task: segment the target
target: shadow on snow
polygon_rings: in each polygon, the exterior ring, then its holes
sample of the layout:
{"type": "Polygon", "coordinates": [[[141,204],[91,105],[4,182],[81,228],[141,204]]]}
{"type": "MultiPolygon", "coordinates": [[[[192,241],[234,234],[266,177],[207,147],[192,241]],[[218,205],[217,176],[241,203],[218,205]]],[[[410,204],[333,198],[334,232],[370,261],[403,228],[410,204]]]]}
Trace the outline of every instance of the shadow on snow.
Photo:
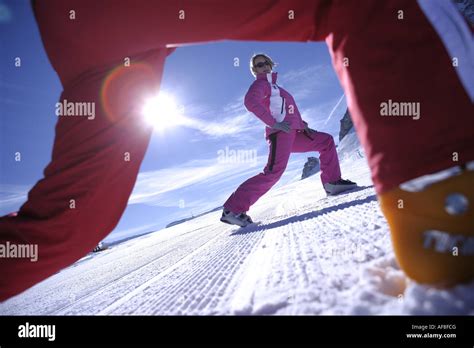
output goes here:
{"type": "MultiPolygon", "coordinates": [[[[313,219],[328,213],[362,204],[366,204],[377,200],[377,196],[374,194],[362,199],[353,200],[349,202],[345,202],[318,210],[286,218],[285,219],[262,225],[257,225],[246,227],[241,228],[231,234],[231,236],[235,235],[239,235],[257,232],[269,229],[280,227],[291,223],[313,219]]],[[[373,186],[367,186],[365,187],[359,187],[355,189],[346,193],[351,193],[363,190],[373,186]]],[[[333,198],[340,196],[341,195],[335,196],[333,198]]]]}

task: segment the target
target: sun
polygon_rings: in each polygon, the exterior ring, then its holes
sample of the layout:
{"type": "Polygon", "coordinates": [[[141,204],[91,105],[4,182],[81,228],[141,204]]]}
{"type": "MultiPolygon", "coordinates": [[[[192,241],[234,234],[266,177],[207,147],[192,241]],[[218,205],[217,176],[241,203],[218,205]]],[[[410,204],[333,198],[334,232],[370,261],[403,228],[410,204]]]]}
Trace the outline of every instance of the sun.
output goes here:
{"type": "Polygon", "coordinates": [[[183,124],[185,120],[182,114],[181,109],[177,104],[173,96],[165,92],[160,92],[159,94],[145,101],[142,112],[146,122],[151,125],[157,130],[160,131],[183,124]]]}

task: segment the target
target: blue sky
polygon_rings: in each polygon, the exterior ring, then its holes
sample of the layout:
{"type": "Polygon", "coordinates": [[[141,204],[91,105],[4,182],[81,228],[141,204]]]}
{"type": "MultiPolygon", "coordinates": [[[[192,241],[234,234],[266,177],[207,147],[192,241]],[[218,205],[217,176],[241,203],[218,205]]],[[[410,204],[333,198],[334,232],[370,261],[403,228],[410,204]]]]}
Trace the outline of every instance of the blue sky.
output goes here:
{"type": "MultiPolygon", "coordinates": [[[[293,95],[303,116],[312,128],[332,134],[337,142],[339,120],[343,115],[346,105],[342,90],[331,65],[328,51],[325,43],[274,43],[225,41],[218,43],[180,47],[166,61],[162,90],[173,96],[191,123],[154,133],[127,208],[119,224],[110,237],[144,232],[162,227],[172,221],[194,215],[223,204],[227,197],[246,179],[260,172],[266,164],[268,147],[263,136],[264,124],[243,107],[243,98],[254,78],[249,72],[248,61],[254,52],[266,52],[278,63],[279,83],[293,95]],[[223,162],[222,153],[229,154],[233,150],[252,155],[251,160],[228,157],[223,162]],[[239,58],[239,66],[234,66],[234,58],[239,58]]],[[[0,195],[0,216],[19,209],[26,198],[27,191],[42,177],[43,170],[50,160],[56,120],[54,109],[62,88],[58,78],[48,61],[28,1],[0,2],[0,65],[1,158],[0,195]],[[14,66],[15,56],[21,58],[21,69],[14,66]],[[15,161],[15,152],[21,152],[21,162],[15,161]]],[[[277,187],[300,175],[306,158],[317,153],[292,154],[288,169],[277,187]]]]}

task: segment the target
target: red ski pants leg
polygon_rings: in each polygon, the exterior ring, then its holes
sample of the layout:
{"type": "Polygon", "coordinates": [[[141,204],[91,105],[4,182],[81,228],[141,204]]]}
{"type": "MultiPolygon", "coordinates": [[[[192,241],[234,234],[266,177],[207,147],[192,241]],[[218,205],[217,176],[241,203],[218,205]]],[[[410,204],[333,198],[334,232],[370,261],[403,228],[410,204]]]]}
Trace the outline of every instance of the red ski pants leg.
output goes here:
{"type": "Polygon", "coordinates": [[[157,50],[135,58],[141,63],[127,68],[122,67],[117,70],[89,71],[81,80],[66,86],[60,98],[69,102],[89,102],[95,104],[95,118],[76,116],[58,116],[54,145],[51,163],[46,167],[43,178],[29,192],[27,201],[21,208],[16,217],[4,217],[0,219],[0,243],[12,245],[38,245],[38,261],[27,258],[7,258],[0,260],[0,301],[22,291],[74,262],[92,250],[117,224],[127,204],[151,135],[151,128],[146,126],[140,116],[140,97],[158,88],[166,50],[157,50]]]}
{"type": "Polygon", "coordinates": [[[474,42],[462,18],[451,1],[435,0],[418,1],[432,7],[438,3],[447,7],[433,14],[436,18],[435,23],[444,23],[442,28],[434,28],[428,18],[429,11],[423,12],[416,0],[378,1],[349,1],[332,1],[327,18],[328,35],[326,39],[336,73],[343,87],[358,136],[365,151],[376,191],[380,194],[396,188],[402,183],[411,179],[474,160],[474,127],[463,126],[472,123],[474,90],[473,76],[474,42]],[[446,46],[447,42],[456,43],[449,51],[446,46]],[[443,41],[440,33],[446,36],[443,41]]]}

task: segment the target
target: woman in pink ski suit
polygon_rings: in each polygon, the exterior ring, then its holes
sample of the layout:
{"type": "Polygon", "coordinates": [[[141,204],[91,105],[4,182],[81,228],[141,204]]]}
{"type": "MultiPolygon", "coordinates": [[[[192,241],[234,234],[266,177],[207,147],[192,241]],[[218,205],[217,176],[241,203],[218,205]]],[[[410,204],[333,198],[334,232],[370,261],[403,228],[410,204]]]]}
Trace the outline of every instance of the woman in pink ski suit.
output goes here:
{"type": "Polygon", "coordinates": [[[275,62],[267,55],[263,54],[256,54],[251,59],[250,64],[252,72],[256,79],[249,88],[244,101],[246,108],[266,124],[265,134],[269,145],[269,157],[263,172],[247,180],[239,186],[224,204],[224,210],[221,218],[222,222],[245,226],[253,221],[245,212],[279,180],[286,168],[291,153],[298,153],[316,151],[320,152],[321,180],[325,189],[328,194],[335,194],[356,187],[355,183],[346,180],[342,180],[338,157],[333,137],[329,134],[312,130],[302,118],[294,99],[290,93],[277,84],[277,72],[271,72],[275,62]]]}

